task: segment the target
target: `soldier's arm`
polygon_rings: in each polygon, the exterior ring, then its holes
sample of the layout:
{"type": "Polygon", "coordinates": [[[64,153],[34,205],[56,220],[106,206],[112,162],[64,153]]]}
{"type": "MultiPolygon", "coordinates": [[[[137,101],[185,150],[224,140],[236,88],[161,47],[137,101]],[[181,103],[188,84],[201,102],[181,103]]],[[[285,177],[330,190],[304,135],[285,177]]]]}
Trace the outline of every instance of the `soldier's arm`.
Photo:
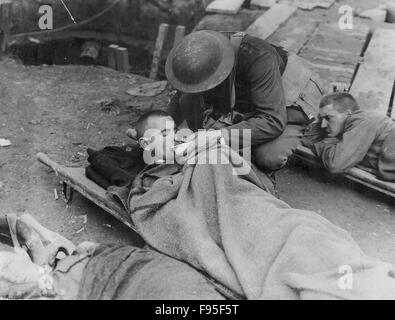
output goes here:
{"type": "Polygon", "coordinates": [[[251,118],[226,128],[228,131],[232,129],[251,129],[251,142],[252,146],[261,144],[272,140],[281,135],[286,125],[286,114],[285,97],[278,62],[275,56],[270,52],[266,52],[256,57],[249,63],[247,75],[249,85],[251,92],[251,102],[256,112],[251,118]]]}

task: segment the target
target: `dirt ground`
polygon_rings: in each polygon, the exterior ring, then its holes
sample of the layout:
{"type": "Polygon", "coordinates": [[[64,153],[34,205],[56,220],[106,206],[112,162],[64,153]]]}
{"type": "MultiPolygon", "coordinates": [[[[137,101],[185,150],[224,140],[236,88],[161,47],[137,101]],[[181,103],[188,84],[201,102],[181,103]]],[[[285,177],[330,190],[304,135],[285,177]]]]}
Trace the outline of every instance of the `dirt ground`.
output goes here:
{"type": "Polygon", "coordinates": [[[167,100],[166,92],[152,99],[144,98],[134,99],[126,94],[127,89],[148,80],[129,74],[123,74],[107,68],[90,66],[41,66],[37,67],[25,66],[7,58],[0,62],[0,137],[11,140],[13,146],[0,148],[0,188],[1,214],[29,212],[35,215],[43,224],[76,242],[87,240],[102,242],[119,242],[132,243],[136,240],[126,228],[90,202],[77,194],[69,206],[60,198],[61,190],[58,180],[50,169],[37,162],[35,155],[39,152],[44,152],[57,162],[71,166],[83,166],[87,164],[86,147],[101,148],[105,146],[126,144],[132,141],[124,134],[131,124],[144,109],[162,107],[167,100]],[[110,99],[117,97],[122,103],[110,110],[102,107],[101,101],[110,99]],[[58,190],[59,200],[55,200],[54,187],[58,190]]]}
{"type": "MultiPolygon", "coordinates": [[[[53,172],[35,159],[36,152],[46,152],[54,161],[71,166],[83,166],[87,164],[86,147],[99,148],[110,145],[120,145],[131,142],[124,132],[142,111],[152,107],[162,108],[168,98],[165,92],[154,98],[134,98],[126,94],[126,89],[148,80],[131,74],[123,74],[103,67],[85,66],[25,66],[5,57],[0,62],[0,138],[10,139],[13,146],[0,148],[0,214],[29,212],[47,227],[62,234],[76,243],[86,240],[107,243],[121,242],[128,244],[141,244],[141,240],[108,214],[78,194],[75,194],[73,202],[67,206],[61,197],[61,187],[53,172]],[[122,103],[114,109],[102,108],[100,101],[117,97],[122,103]],[[56,187],[60,199],[55,200],[54,191],[56,187]]],[[[395,208],[393,200],[378,193],[340,178],[334,178],[320,170],[307,169],[293,162],[277,175],[280,197],[294,207],[315,211],[349,232],[367,253],[395,263],[395,208]]],[[[340,1],[343,5],[351,1],[340,1]]]]}

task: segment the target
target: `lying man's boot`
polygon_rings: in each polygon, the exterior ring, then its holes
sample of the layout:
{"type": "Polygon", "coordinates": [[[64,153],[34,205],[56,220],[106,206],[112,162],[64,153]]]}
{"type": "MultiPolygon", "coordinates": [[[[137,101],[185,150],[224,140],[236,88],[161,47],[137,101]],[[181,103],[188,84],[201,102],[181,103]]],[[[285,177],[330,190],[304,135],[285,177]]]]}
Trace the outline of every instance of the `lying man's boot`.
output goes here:
{"type": "Polygon", "coordinates": [[[15,251],[19,253],[24,253],[29,255],[33,263],[41,266],[46,265],[53,265],[59,251],[63,251],[65,255],[71,255],[75,250],[74,244],[70,241],[58,234],[45,228],[40,224],[29,214],[25,214],[18,218],[15,214],[7,214],[6,219],[15,251]]]}
{"type": "Polygon", "coordinates": [[[72,242],[68,240],[64,237],[57,233],[47,229],[40,224],[34,217],[29,214],[23,214],[19,219],[31,228],[40,235],[43,240],[44,245],[49,248],[51,253],[57,248],[57,251],[63,251],[66,255],[70,255],[76,250],[76,246],[72,242]]]}
{"type": "Polygon", "coordinates": [[[17,220],[16,226],[17,234],[19,240],[22,246],[25,246],[30,257],[32,262],[40,266],[48,265],[48,257],[47,252],[41,240],[39,235],[29,226],[21,220],[17,220]]]}
{"type": "Polygon", "coordinates": [[[13,243],[14,251],[20,254],[24,254],[30,256],[32,262],[38,265],[46,265],[48,262],[46,251],[42,242],[38,234],[34,230],[24,223],[20,221],[18,217],[14,214],[6,214],[6,220],[9,228],[9,232],[13,243]]]}

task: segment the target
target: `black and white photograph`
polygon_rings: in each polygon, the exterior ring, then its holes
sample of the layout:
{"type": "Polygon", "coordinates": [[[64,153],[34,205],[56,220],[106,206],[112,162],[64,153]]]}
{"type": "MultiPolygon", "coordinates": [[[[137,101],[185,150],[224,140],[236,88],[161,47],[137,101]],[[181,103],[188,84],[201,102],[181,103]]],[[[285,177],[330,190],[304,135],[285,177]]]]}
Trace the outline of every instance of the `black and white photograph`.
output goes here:
{"type": "Polygon", "coordinates": [[[147,319],[208,318],[236,319],[247,311],[250,300],[395,300],[395,44],[395,0],[0,0],[0,306],[10,300],[58,301],[105,300],[151,301],[145,306],[136,307],[147,319]]]}

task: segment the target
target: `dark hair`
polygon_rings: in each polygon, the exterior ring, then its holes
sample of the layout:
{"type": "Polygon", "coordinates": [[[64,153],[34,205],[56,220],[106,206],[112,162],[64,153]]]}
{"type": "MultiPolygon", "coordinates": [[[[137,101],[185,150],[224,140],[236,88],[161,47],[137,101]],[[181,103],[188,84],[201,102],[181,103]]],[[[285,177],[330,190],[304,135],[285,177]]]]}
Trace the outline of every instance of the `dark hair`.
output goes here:
{"type": "Polygon", "coordinates": [[[358,104],[354,97],[350,94],[348,93],[342,92],[340,93],[335,93],[327,95],[322,98],[320,102],[319,108],[322,108],[328,105],[333,104],[334,107],[338,112],[343,113],[347,111],[352,111],[352,112],[356,111],[360,109],[358,104]]]}
{"type": "Polygon", "coordinates": [[[137,139],[141,138],[144,134],[146,130],[146,126],[149,119],[149,118],[154,117],[171,117],[170,114],[165,111],[161,110],[152,110],[140,116],[136,123],[135,127],[137,134],[137,139]]]}

